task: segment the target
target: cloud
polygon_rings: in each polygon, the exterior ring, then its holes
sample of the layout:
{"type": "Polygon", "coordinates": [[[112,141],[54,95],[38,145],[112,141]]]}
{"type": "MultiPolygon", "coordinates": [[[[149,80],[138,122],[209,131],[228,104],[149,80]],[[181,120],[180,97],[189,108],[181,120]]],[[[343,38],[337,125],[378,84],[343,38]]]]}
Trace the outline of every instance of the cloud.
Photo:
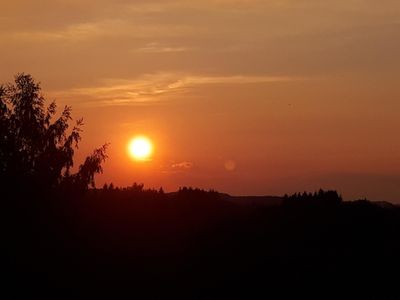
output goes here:
{"type": "MultiPolygon", "coordinates": [[[[160,26],[156,24],[148,23],[140,23],[134,22],[129,19],[110,18],[98,21],[92,21],[76,23],[70,23],[55,29],[51,28],[46,28],[34,29],[28,28],[10,29],[6,31],[0,30],[0,36],[7,39],[11,40],[35,42],[77,42],[108,39],[109,40],[117,39],[138,40],[149,38],[160,38],[164,39],[188,35],[192,31],[191,27],[179,24],[170,24],[167,26],[160,26]]],[[[172,47],[163,47],[167,49],[172,47]]],[[[152,48],[159,49],[154,47],[152,48]]]]}
{"type": "MultiPolygon", "coordinates": [[[[251,40],[256,36],[258,41],[268,37],[315,33],[369,24],[389,23],[397,21],[400,8],[398,1],[384,0],[387,5],[373,1],[367,1],[351,0],[319,1],[315,0],[299,1],[230,0],[184,1],[119,1],[66,1],[45,1],[40,7],[28,1],[16,1],[20,4],[6,3],[4,10],[8,18],[0,17],[0,33],[9,38],[28,40],[69,41],[79,41],[95,38],[105,38],[132,37],[148,39],[164,39],[170,37],[180,37],[188,42],[193,41],[198,45],[208,40],[222,40],[222,45],[230,41],[244,42],[251,40]],[[60,18],[53,17],[60,14],[60,18]]],[[[164,52],[173,51],[175,47],[164,46],[164,52]]],[[[154,51],[153,47],[144,47],[143,51],[154,51]]]]}
{"type": "Polygon", "coordinates": [[[188,75],[176,73],[157,73],[155,74],[146,74],[140,77],[133,79],[108,79],[101,81],[99,85],[90,87],[75,88],[67,91],[56,93],[57,97],[73,97],[86,98],[88,102],[98,105],[122,105],[159,102],[161,96],[170,95],[184,92],[188,89],[201,85],[228,84],[235,84],[268,83],[294,81],[302,79],[286,76],[260,76],[242,75],[220,76],[194,75],[188,75]]]}
{"type": "Polygon", "coordinates": [[[169,46],[165,46],[161,45],[158,43],[149,43],[144,47],[138,48],[133,50],[133,52],[140,53],[157,53],[157,54],[161,53],[165,53],[184,52],[190,50],[190,48],[183,47],[169,46]]]}
{"type": "Polygon", "coordinates": [[[177,174],[190,171],[191,170],[194,168],[194,163],[193,163],[189,161],[183,161],[179,162],[171,162],[160,166],[161,172],[165,174],[177,174]]]}
{"type": "Polygon", "coordinates": [[[114,21],[105,21],[101,22],[96,22],[92,23],[88,22],[67,25],[62,28],[56,29],[43,29],[31,30],[27,29],[23,30],[10,31],[6,33],[6,37],[22,41],[32,41],[41,42],[62,41],[77,42],[86,40],[90,38],[94,38],[107,35],[111,33],[108,28],[115,27],[118,22],[114,21]]]}
{"type": "Polygon", "coordinates": [[[185,170],[193,168],[193,164],[192,162],[184,161],[183,162],[175,163],[174,162],[171,166],[172,169],[177,170],[185,170]]]}

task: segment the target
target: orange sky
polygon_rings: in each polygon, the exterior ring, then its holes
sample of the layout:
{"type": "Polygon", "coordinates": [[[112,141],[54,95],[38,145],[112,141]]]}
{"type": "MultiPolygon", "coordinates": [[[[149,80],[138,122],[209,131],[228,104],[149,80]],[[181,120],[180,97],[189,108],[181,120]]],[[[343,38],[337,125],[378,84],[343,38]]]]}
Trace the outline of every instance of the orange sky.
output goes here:
{"type": "Polygon", "coordinates": [[[109,159],[105,165],[105,173],[97,178],[98,185],[111,181],[117,185],[128,185],[135,181],[144,182],[147,187],[164,187],[168,192],[185,185],[216,189],[233,194],[281,194],[320,188],[335,188],[348,199],[363,197],[380,200],[400,201],[400,58],[400,2],[396,0],[268,0],[220,0],[186,1],[163,0],[117,1],[94,0],[8,1],[0,0],[0,82],[9,82],[17,72],[28,72],[41,81],[46,97],[56,98],[59,105],[72,104],[74,115],[85,119],[85,130],[79,153],[80,160],[95,147],[110,141],[109,159]],[[155,148],[153,161],[142,163],[134,162],[126,155],[126,144],[134,134],[145,134],[153,140],[155,148]]]}

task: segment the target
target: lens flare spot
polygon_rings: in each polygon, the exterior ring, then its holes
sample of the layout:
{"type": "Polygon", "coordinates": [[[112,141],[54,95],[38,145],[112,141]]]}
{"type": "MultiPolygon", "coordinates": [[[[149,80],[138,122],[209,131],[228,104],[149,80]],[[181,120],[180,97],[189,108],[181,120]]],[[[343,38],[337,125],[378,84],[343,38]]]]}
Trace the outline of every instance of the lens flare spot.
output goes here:
{"type": "Polygon", "coordinates": [[[226,170],[231,172],[235,170],[236,168],[236,162],[232,160],[227,160],[224,164],[224,166],[226,170]]]}

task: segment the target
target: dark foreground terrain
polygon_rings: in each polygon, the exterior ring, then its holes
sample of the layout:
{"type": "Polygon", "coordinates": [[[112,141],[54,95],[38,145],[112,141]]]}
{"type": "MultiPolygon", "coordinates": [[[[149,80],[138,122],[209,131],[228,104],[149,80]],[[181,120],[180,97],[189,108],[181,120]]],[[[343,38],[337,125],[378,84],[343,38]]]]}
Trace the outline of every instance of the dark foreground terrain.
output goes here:
{"type": "Polygon", "coordinates": [[[298,195],[274,200],[273,205],[253,201],[247,206],[244,199],[233,199],[215,192],[185,189],[173,194],[144,190],[139,186],[121,190],[92,190],[81,196],[60,194],[34,195],[15,194],[6,198],[3,213],[6,255],[2,293],[10,295],[2,299],[84,298],[89,299],[182,299],[239,298],[243,299],[282,298],[291,295],[305,295],[322,299],[331,298],[395,299],[400,297],[398,289],[400,242],[400,208],[391,205],[377,204],[366,201],[342,202],[335,192],[322,192],[311,195],[298,195]]]}

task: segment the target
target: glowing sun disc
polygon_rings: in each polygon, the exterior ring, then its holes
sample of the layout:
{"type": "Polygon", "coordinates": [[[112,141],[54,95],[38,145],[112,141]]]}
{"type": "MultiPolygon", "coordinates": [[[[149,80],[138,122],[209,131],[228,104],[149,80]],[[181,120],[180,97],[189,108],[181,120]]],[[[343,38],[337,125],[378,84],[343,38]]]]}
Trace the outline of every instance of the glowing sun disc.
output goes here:
{"type": "Polygon", "coordinates": [[[153,148],[151,140],[146,137],[142,136],[141,136],[133,138],[129,143],[128,146],[128,151],[130,155],[133,159],[142,161],[149,160],[152,154],[153,150],[153,148]]]}

